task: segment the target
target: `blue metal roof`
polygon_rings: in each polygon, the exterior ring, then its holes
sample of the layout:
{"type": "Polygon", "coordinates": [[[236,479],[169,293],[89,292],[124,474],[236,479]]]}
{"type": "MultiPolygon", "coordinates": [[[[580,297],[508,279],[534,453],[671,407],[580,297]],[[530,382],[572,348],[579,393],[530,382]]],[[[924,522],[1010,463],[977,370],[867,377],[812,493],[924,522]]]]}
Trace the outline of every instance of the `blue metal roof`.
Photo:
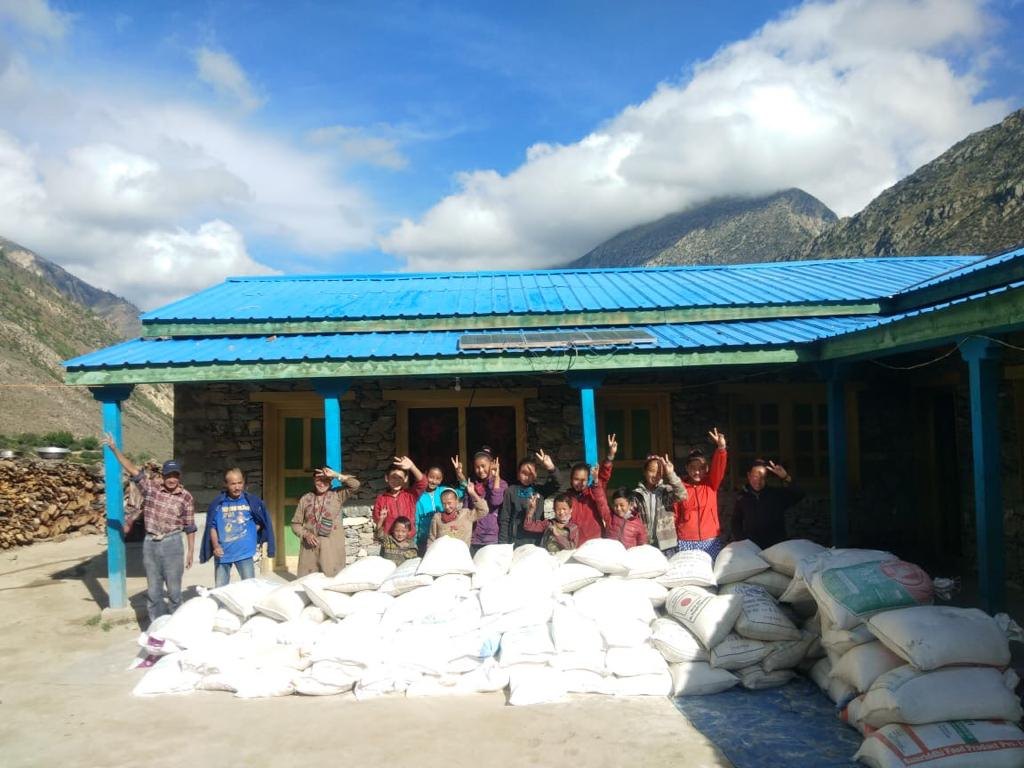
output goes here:
{"type": "Polygon", "coordinates": [[[143,323],[178,322],[254,322],[487,316],[493,315],[677,309],[683,308],[874,302],[975,266],[986,259],[979,256],[933,256],[800,261],[719,266],[458,273],[261,277],[234,278],[142,316],[143,323]]]}
{"type": "MultiPolygon", "coordinates": [[[[65,364],[68,371],[155,366],[375,359],[446,357],[474,357],[482,355],[537,355],[537,350],[459,350],[458,340],[467,333],[460,331],[339,333],[271,336],[216,336],[208,337],[136,339],[69,360],[65,364]]],[[[870,316],[840,316],[829,318],[802,318],[754,321],[633,326],[635,330],[647,331],[655,337],[655,344],[591,347],[597,352],[629,350],[674,351],[716,348],[772,347],[811,342],[823,337],[860,329],[875,320],[870,316]]]]}
{"type": "Polygon", "coordinates": [[[1012,251],[991,256],[977,258],[973,263],[963,266],[953,268],[945,272],[908,287],[906,290],[916,290],[951,281],[984,270],[1019,259],[1024,255],[1024,247],[1012,251]]]}

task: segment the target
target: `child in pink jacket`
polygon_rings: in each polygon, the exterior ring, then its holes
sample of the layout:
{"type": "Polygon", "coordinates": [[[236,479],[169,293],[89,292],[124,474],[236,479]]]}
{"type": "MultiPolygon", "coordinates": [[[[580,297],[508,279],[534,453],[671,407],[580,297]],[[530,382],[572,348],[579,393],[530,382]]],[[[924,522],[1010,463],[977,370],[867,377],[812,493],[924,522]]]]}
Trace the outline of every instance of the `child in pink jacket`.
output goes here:
{"type": "Polygon", "coordinates": [[[643,498],[637,493],[621,487],[613,493],[611,507],[612,516],[605,537],[620,540],[627,549],[635,546],[649,544],[647,528],[643,514],[643,498]]]}

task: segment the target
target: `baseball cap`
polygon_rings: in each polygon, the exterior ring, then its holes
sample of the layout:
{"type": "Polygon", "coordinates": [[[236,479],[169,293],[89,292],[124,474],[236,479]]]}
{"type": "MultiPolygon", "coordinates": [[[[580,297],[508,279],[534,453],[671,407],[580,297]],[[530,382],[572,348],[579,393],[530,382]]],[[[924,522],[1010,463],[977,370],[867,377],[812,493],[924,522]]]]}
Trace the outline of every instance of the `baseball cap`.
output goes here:
{"type": "Polygon", "coordinates": [[[181,466],[176,460],[169,460],[162,465],[162,475],[175,474],[181,475],[181,466]]]}

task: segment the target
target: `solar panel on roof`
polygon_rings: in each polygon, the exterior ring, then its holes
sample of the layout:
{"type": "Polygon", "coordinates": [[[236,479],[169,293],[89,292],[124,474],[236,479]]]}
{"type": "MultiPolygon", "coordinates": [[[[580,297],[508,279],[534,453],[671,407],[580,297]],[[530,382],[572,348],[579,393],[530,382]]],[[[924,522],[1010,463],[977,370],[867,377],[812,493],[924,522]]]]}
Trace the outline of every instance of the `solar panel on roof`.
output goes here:
{"type": "Polygon", "coordinates": [[[524,331],[500,333],[466,334],[459,338],[459,350],[476,350],[541,349],[563,347],[587,347],[644,344],[652,345],[656,343],[655,337],[647,331],[630,329],[614,329],[616,330],[564,331],[524,331]]]}

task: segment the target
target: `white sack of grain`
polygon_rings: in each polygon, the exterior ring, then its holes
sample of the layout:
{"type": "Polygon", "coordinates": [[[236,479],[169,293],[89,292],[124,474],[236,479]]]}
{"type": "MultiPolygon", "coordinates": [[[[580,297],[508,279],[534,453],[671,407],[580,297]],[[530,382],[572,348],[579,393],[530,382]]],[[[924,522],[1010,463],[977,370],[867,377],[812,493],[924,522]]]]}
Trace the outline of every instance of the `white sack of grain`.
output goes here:
{"type": "Polygon", "coordinates": [[[860,693],[867,691],[878,678],[888,672],[904,665],[905,661],[882,644],[876,641],[857,646],[842,656],[837,664],[833,665],[831,676],[843,680],[860,693]]]}
{"type": "Polygon", "coordinates": [[[730,543],[723,548],[714,561],[713,572],[718,585],[740,581],[770,568],[770,564],[759,555],[761,549],[751,540],[741,540],[730,543]]]}
{"type": "Polygon", "coordinates": [[[1005,720],[1016,723],[1023,717],[1020,702],[1013,692],[1020,678],[1011,670],[1003,671],[987,667],[951,667],[928,672],[921,672],[906,664],[879,676],[861,699],[858,720],[864,724],[877,728],[892,723],[920,724],[956,720],[1005,720]]]}
{"type": "Polygon", "coordinates": [[[996,721],[966,720],[915,726],[897,724],[887,725],[867,736],[854,757],[871,768],[905,768],[916,765],[922,765],[928,768],[1018,768],[1024,764],[1024,732],[1015,724],[996,721]]]}
{"type": "Polygon", "coordinates": [[[475,569],[472,585],[474,589],[479,589],[498,578],[507,574],[512,563],[513,557],[513,544],[492,544],[480,548],[473,557],[473,561],[475,569]]]}
{"type": "Polygon", "coordinates": [[[729,633],[710,651],[710,663],[712,667],[734,671],[757,664],[769,653],[769,646],[762,641],[745,638],[735,633],[729,633]]]}
{"type": "Polygon", "coordinates": [[[198,596],[186,601],[172,614],[169,620],[158,629],[149,631],[150,636],[165,642],[170,642],[181,648],[187,648],[201,643],[207,639],[212,632],[218,608],[217,601],[209,597],[198,596]]]}
{"type": "Polygon", "coordinates": [[[589,565],[607,574],[625,574],[629,570],[625,562],[627,551],[621,542],[613,539],[596,538],[589,540],[575,550],[573,557],[575,561],[589,565]]]}
{"type": "Polygon", "coordinates": [[[919,566],[899,560],[877,561],[825,569],[813,575],[808,585],[822,613],[826,613],[833,629],[846,630],[854,628],[869,616],[881,612],[909,606],[931,604],[934,593],[931,579],[919,566]]]}
{"type": "Polygon", "coordinates": [[[670,669],[673,682],[673,695],[678,696],[717,694],[731,688],[739,683],[739,678],[725,670],[712,668],[707,662],[700,661],[672,663],[670,669]]]}
{"type": "Polygon", "coordinates": [[[667,571],[656,579],[660,584],[670,589],[683,586],[716,587],[717,583],[714,576],[713,563],[711,556],[704,552],[697,550],[680,551],[669,559],[667,571]]]}
{"type": "Polygon", "coordinates": [[[664,574],[668,567],[668,561],[664,554],[654,546],[645,545],[628,548],[622,562],[627,568],[626,577],[630,579],[654,579],[664,574]]]}
{"type": "Polygon", "coordinates": [[[794,576],[798,563],[806,558],[817,555],[826,549],[819,544],[805,539],[795,539],[781,542],[761,551],[760,556],[770,564],[773,570],[790,577],[794,576]]]}
{"type": "Polygon", "coordinates": [[[1010,663],[1009,641],[994,618],[978,609],[943,606],[917,606],[878,613],[866,620],[872,633],[892,651],[920,670],[930,670],[952,665],[975,665],[1005,667],[1010,663]]]}
{"type": "Polygon", "coordinates": [[[430,544],[421,562],[417,572],[437,577],[452,573],[465,574],[472,574],[476,570],[467,544],[460,539],[452,536],[442,536],[430,544]]]}
{"type": "Polygon", "coordinates": [[[379,556],[369,556],[360,559],[348,565],[333,577],[329,579],[325,586],[329,590],[346,593],[353,593],[368,590],[376,590],[396,569],[396,563],[379,556]]]}
{"type": "Polygon", "coordinates": [[[710,650],[719,644],[726,635],[733,630],[743,606],[742,598],[736,595],[722,596],[711,595],[701,590],[688,587],[678,587],[671,590],[666,601],[665,608],[668,614],[679,621],[699,639],[706,649],[710,650]]]}
{"type": "Polygon", "coordinates": [[[395,597],[418,588],[431,585],[434,580],[433,576],[417,573],[421,560],[420,558],[412,558],[397,566],[381,583],[378,589],[381,593],[395,597]]]}
{"type": "Polygon", "coordinates": [[[705,662],[709,661],[709,654],[693,634],[675,619],[668,617],[656,619],[652,625],[652,643],[669,663],[700,661],[705,662]]]}
{"type": "Polygon", "coordinates": [[[795,640],[800,638],[800,631],[780,608],[776,600],[762,587],[754,585],[738,585],[733,593],[742,597],[743,607],[735,626],[735,631],[744,637],[766,641],[795,640]]]}
{"type": "Polygon", "coordinates": [[[257,578],[252,578],[226,585],[209,591],[209,595],[224,607],[238,615],[244,620],[256,613],[255,604],[282,585],[280,580],[257,578]]]}

